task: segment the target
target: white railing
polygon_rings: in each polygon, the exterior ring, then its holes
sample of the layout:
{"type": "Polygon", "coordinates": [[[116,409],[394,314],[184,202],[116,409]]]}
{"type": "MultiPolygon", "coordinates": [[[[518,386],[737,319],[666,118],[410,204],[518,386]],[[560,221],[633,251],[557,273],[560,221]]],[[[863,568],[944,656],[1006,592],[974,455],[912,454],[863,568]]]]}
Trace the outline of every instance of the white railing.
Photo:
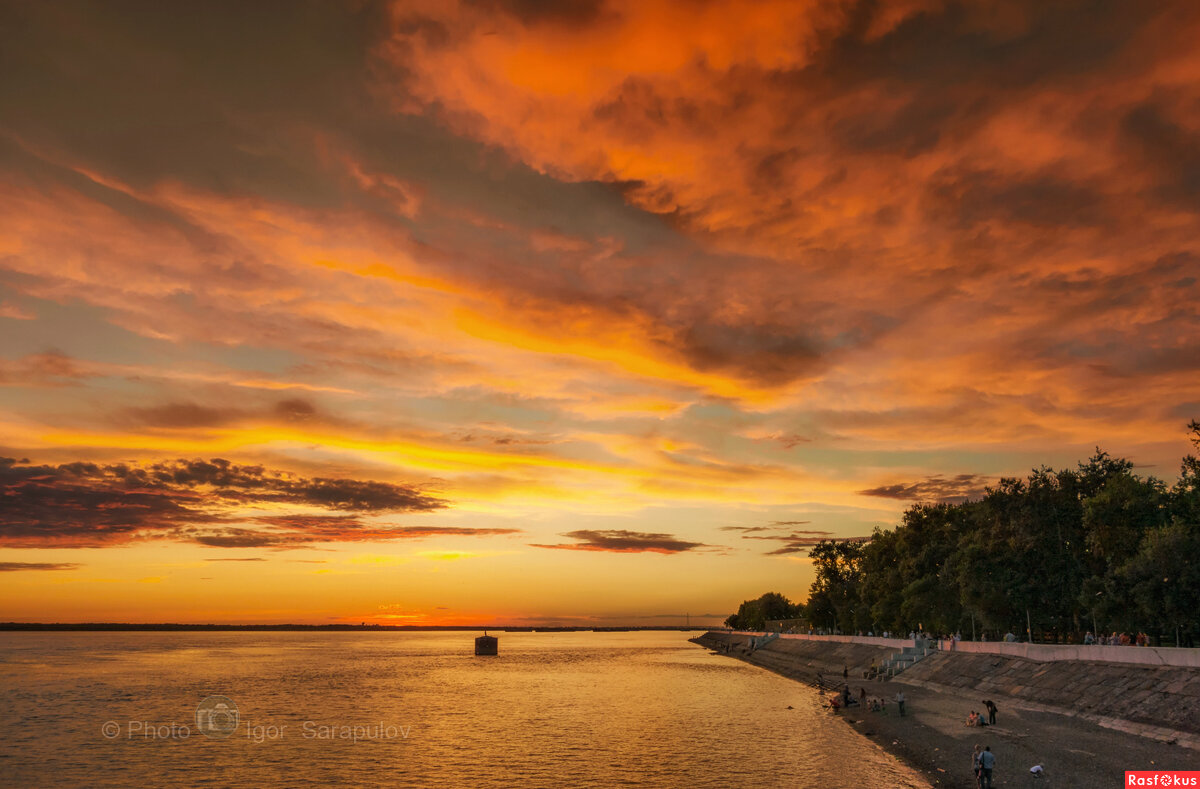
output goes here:
{"type": "MultiPolygon", "coordinates": [[[[914,639],[902,639],[862,636],[790,634],[785,633],[779,635],[779,639],[790,640],[801,640],[840,643],[851,643],[887,647],[897,649],[914,646],[914,639]]],[[[757,636],[764,635],[764,631],[727,631],[732,634],[748,636],[757,636]]]]}

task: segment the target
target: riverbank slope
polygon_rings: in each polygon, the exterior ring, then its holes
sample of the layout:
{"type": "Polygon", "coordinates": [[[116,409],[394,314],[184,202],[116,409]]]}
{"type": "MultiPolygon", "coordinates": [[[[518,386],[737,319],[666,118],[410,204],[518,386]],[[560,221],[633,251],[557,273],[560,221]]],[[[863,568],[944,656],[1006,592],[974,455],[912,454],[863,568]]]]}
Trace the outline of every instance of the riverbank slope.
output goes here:
{"type": "MultiPolygon", "coordinates": [[[[844,668],[850,675],[848,683],[855,698],[863,688],[869,696],[893,699],[898,690],[907,696],[906,717],[899,717],[892,702],[885,713],[874,713],[855,706],[838,714],[850,727],[927,775],[934,786],[974,787],[970,755],[973,745],[990,746],[997,759],[995,786],[1029,786],[1032,782],[1030,767],[1041,764],[1045,771],[1044,784],[1059,787],[1122,786],[1125,770],[1195,769],[1200,762],[1200,751],[1104,726],[1086,717],[1087,711],[1056,708],[1002,692],[1003,684],[995,682],[986,696],[971,684],[970,670],[981,672],[983,665],[961,671],[955,666],[960,655],[933,655],[889,682],[869,682],[861,679],[863,670],[894,651],[886,647],[848,643],[777,640],[750,654],[748,636],[711,631],[693,641],[718,652],[811,685],[820,671],[828,679],[841,679],[844,668]],[[971,710],[982,710],[982,699],[991,698],[1001,710],[995,727],[973,728],[962,725],[971,710]],[[931,677],[957,677],[958,687],[935,682],[931,677]]],[[[1186,689],[1196,669],[1177,669],[1174,676],[1186,689]]],[[[1108,664],[1086,664],[1075,669],[1098,676],[1108,664]]],[[[985,681],[999,676],[994,670],[977,679],[985,681]]],[[[1132,692],[1114,687],[1110,695],[1132,692]]],[[[1065,690],[1059,700],[1071,697],[1065,690]]]]}

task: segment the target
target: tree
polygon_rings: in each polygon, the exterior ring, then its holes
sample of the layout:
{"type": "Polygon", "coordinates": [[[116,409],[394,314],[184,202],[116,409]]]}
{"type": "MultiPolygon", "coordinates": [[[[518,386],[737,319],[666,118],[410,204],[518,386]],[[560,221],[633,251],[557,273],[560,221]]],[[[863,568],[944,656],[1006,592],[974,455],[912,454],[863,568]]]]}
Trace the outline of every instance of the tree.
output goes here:
{"type": "Polygon", "coordinates": [[[769,592],[756,599],[743,601],[737,613],[726,619],[726,625],[735,629],[760,631],[764,629],[767,620],[791,619],[799,615],[800,607],[781,594],[774,592],[769,592]]]}
{"type": "MultiPolygon", "coordinates": [[[[870,629],[876,631],[890,630],[895,631],[905,631],[901,612],[904,583],[901,568],[902,555],[898,530],[883,530],[876,528],[870,540],[864,547],[860,569],[861,575],[859,594],[861,606],[868,614],[871,624],[870,629]]],[[[813,600],[811,596],[808,604],[812,605],[813,600]]]]}
{"type": "Polygon", "coordinates": [[[1140,628],[1155,634],[1172,632],[1178,627],[1190,633],[1195,627],[1200,606],[1200,563],[1195,560],[1200,554],[1200,530],[1194,525],[1176,521],[1168,525],[1151,530],[1144,536],[1138,553],[1117,572],[1127,584],[1130,596],[1136,604],[1140,617],[1140,628]]]}
{"type": "MultiPolygon", "coordinates": [[[[1183,458],[1179,480],[1169,488],[1159,480],[1134,475],[1132,462],[1099,450],[1075,469],[1036,468],[1024,479],[1004,478],[981,499],[956,505],[921,503],[910,506],[895,529],[876,529],[869,541],[824,540],[810,550],[816,575],[802,610],[812,625],[830,629],[907,631],[922,625],[933,632],[966,629],[973,618],[987,630],[1024,630],[1028,620],[1035,632],[1057,638],[1094,626],[1163,633],[1178,632],[1189,637],[1200,630],[1200,461],[1193,454],[1183,458]]],[[[743,604],[735,618],[743,628],[795,614],[766,614],[770,595],[743,604]]],[[[1200,450],[1200,421],[1189,422],[1189,440],[1200,450]]]]}
{"type": "Polygon", "coordinates": [[[817,602],[815,606],[806,606],[806,614],[812,624],[853,633],[860,619],[869,621],[869,606],[861,606],[859,588],[863,551],[862,542],[846,540],[823,540],[814,545],[808,552],[816,571],[816,577],[810,590],[810,603],[817,602]]]}

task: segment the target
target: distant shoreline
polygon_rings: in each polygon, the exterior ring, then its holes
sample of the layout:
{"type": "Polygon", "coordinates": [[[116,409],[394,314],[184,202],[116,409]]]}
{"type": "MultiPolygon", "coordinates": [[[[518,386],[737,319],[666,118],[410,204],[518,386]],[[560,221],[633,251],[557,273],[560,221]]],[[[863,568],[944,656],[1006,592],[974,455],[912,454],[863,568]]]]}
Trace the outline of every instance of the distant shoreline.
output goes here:
{"type": "Polygon", "coordinates": [[[318,631],[322,632],[363,631],[435,632],[440,631],[551,632],[619,632],[642,631],[675,631],[679,632],[708,631],[711,627],[699,626],[516,626],[494,625],[381,625],[323,624],[317,625],[295,624],[214,624],[160,623],[145,624],[129,623],[32,623],[0,622],[0,632],[28,631],[47,632],[70,632],[79,631],[102,632],[171,631],[318,631]]]}

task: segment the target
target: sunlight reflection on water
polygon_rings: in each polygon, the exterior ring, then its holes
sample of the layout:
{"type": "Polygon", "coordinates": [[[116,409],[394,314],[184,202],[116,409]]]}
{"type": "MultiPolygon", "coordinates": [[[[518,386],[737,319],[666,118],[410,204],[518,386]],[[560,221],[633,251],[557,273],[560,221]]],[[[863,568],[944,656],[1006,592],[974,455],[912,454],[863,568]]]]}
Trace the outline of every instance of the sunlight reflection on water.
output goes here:
{"type": "Polygon", "coordinates": [[[500,633],[500,657],[474,658],[472,633],[4,633],[0,635],[0,714],[5,722],[0,764],[7,785],[153,786],[183,784],[198,786],[336,784],[391,786],[762,786],[884,787],[927,786],[919,776],[820,711],[815,693],[800,685],[690,644],[683,633],[500,633]],[[197,729],[196,704],[212,694],[233,699],[239,715],[237,730],[226,740],[209,739],[197,729]]]}

